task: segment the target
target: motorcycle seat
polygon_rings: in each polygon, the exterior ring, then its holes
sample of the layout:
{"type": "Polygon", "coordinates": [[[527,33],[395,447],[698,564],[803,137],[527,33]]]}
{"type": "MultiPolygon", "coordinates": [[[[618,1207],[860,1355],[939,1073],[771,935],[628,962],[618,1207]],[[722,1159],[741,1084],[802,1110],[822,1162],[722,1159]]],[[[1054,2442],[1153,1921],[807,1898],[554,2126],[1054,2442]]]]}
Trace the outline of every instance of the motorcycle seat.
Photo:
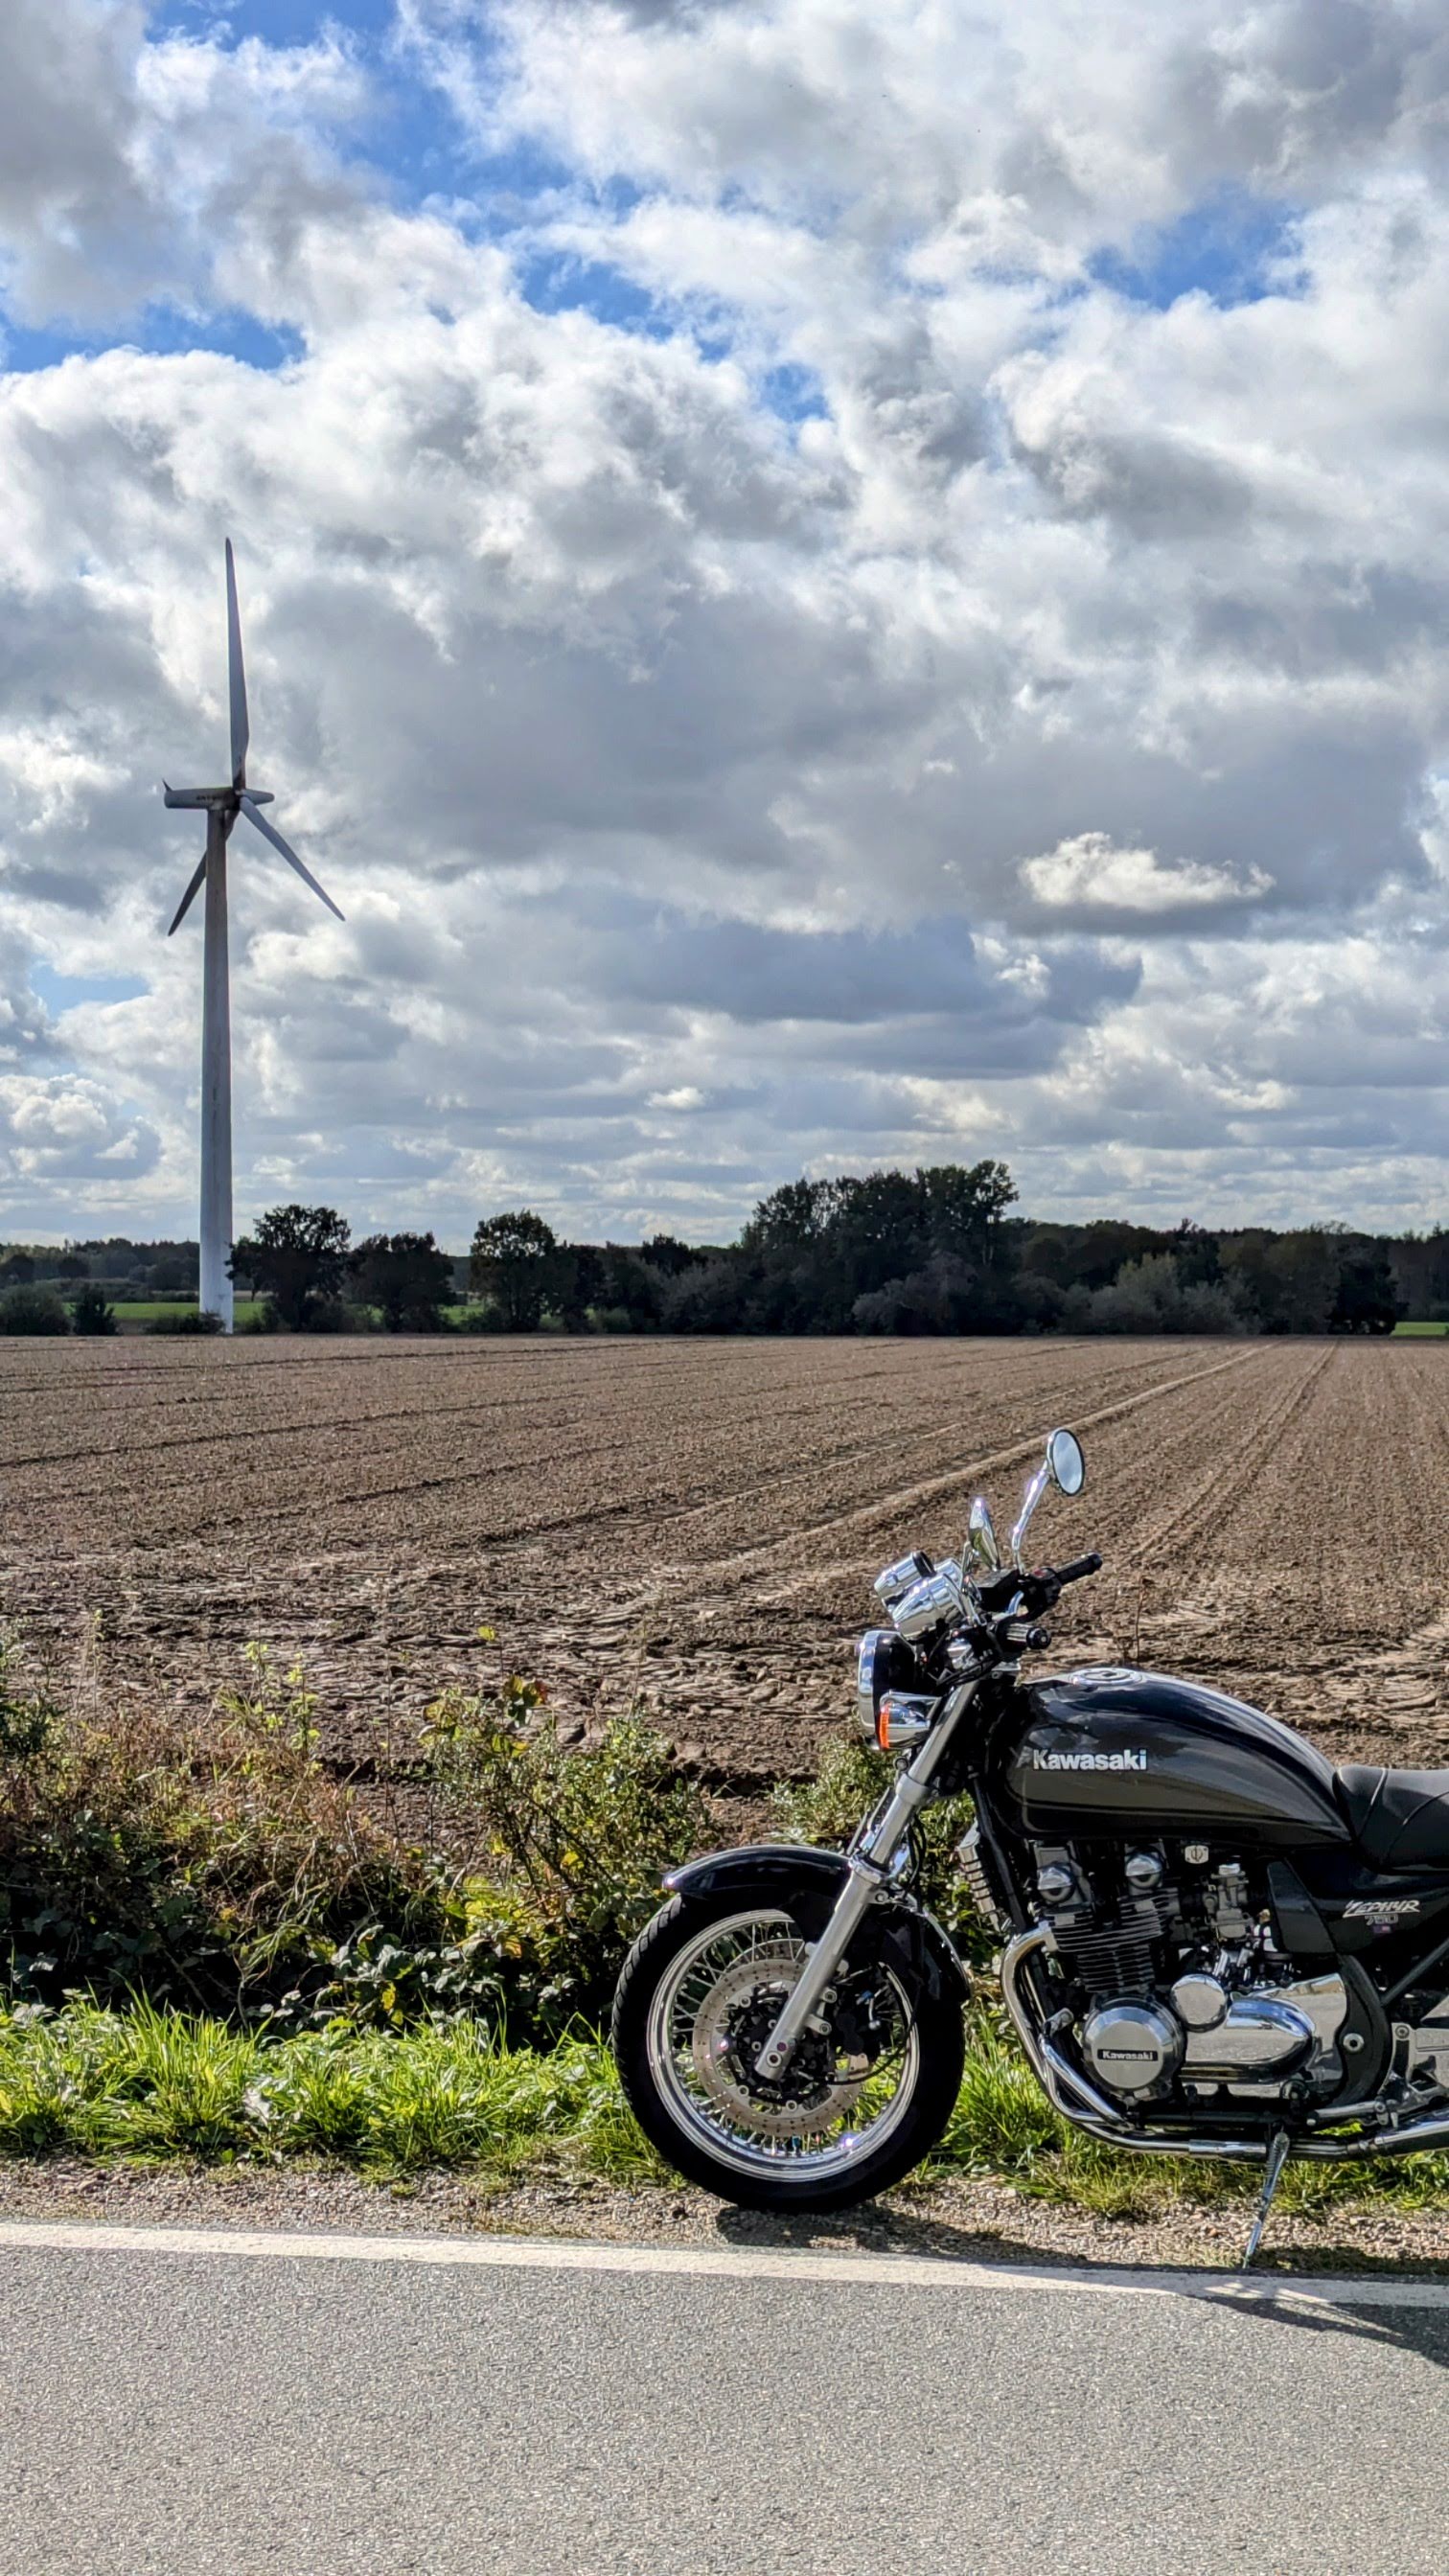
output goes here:
{"type": "Polygon", "coordinates": [[[1449,1771],[1423,1771],[1350,1764],[1336,1773],[1336,1786],[1345,1817],[1365,1859],[1376,1869],[1390,1870],[1449,1865],[1449,1771]]]}

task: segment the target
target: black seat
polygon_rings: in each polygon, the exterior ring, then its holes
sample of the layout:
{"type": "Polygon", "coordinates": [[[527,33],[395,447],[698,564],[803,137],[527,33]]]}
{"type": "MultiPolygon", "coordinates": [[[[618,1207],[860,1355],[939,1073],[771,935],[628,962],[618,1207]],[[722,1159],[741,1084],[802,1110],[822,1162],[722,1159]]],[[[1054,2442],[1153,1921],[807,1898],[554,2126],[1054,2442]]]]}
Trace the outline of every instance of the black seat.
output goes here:
{"type": "Polygon", "coordinates": [[[1336,1773],[1336,1785],[1345,1816],[1363,1854],[1373,1867],[1387,1871],[1449,1865],[1449,1773],[1351,1765],[1336,1773]]]}

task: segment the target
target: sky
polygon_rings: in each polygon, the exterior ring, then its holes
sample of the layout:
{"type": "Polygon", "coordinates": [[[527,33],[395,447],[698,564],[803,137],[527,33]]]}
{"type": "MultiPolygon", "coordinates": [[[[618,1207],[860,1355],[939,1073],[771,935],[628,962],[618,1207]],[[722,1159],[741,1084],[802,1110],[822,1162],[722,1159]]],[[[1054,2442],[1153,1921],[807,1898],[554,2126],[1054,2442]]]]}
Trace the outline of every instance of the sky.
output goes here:
{"type": "Polygon", "coordinates": [[[575,1237],[729,1239],[758,1197],[790,1176],[1002,1156],[1033,1215],[1424,1226],[1445,1217],[1449,1105],[1449,16],[1433,0],[376,0],[7,0],[0,26],[0,1237],[195,1232],[201,908],[165,931],[200,849],[197,816],[164,811],[159,786],[226,775],[223,538],[235,539],[251,691],[251,781],[347,916],[339,926],[244,823],[230,845],[238,1220],[297,1196],[464,1245],[480,1214],[528,1203],[575,1237]]]}

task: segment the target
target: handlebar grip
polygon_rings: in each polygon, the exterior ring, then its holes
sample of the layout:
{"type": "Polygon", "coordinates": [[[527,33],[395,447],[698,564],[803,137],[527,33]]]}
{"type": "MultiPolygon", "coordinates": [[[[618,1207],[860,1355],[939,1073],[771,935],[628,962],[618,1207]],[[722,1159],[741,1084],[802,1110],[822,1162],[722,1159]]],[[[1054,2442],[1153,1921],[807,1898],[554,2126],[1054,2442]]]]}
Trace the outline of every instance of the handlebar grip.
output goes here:
{"type": "Polygon", "coordinates": [[[1099,1552],[1090,1552],[1064,1566],[1054,1569],[1056,1582],[1063,1585],[1085,1578],[1100,1569],[1103,1560],[1099,1552]]]}
{"type": "Polygon", "coordinates": [[[1052,1643],[1050,1633],[1043,1627],[1018,1617],[1011,1617],[999,1622],[997,1632],[1004,1646],[1010,1651],[1042,1651],[1052,1643]]]}

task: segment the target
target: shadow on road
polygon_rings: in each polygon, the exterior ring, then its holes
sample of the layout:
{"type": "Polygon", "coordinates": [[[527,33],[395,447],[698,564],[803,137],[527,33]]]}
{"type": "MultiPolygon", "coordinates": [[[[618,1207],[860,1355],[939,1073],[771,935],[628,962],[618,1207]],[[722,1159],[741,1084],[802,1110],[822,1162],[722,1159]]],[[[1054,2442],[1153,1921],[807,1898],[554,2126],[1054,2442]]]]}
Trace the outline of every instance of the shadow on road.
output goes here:
{"type": "MultiPolygon", "coordinates": [[[[1191,2270],[1215,2283],[1214,2307],[1262,2323],[1285,2325],[1310,2334],[1333,2334],[1416,2353],[1437,2366],[1449,2368],[1449,2310],[1409,2305],[1377,2308],[1268,2302],[1244,2285],[1242,2297],[1233,2296],[1234,2273],[1229,2265],[1192,2266],[1181,2258],[1134,2262],[1119,2250],[1093,2257],[1076,2247],[1054,2251],[1036,2242],[872,2204],[842,2215],[792,2219],[731,2208],[720,2209],[715,2221],[718,2236],[729,2245],[924,2255],[1002,2267],[1112,2273],[1130,2269],[1149,2283],[1154,2271],[1170,2277],[1191,2270]]],[[[1262,2255],[1250,2279],[1291,2289],[1295,2278],[1387,2280],[1449,2282],[1449,2260],[1415,2263],[1410,2273],[1401,2262],[1368,2259],[1359,2247],[1318,2245],[1297,2257],[1289,2251],[1262,2255]]]]}

